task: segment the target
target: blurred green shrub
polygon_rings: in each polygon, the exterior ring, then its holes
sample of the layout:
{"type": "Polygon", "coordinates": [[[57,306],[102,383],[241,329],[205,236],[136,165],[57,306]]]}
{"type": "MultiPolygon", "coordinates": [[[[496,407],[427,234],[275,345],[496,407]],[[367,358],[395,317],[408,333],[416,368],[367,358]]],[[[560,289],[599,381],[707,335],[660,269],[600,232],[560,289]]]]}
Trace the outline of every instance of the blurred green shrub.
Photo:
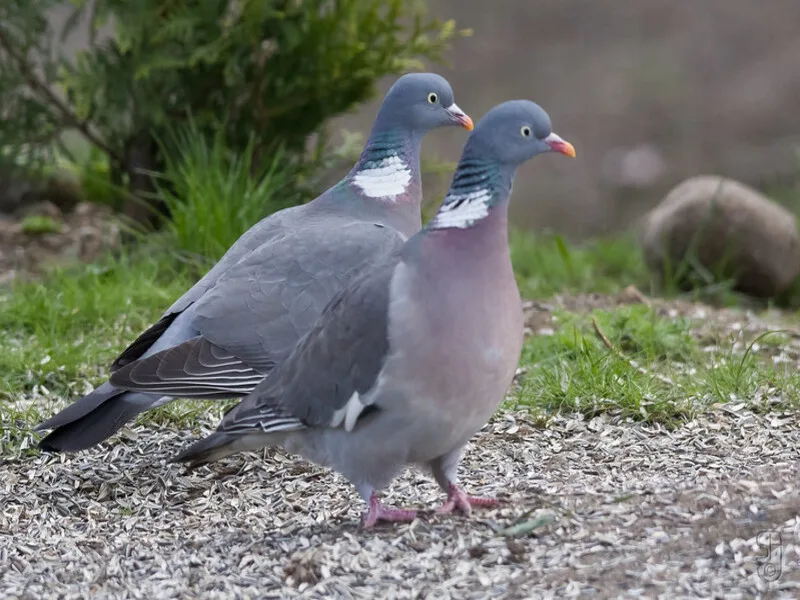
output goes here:
{"type": "Polygon", "coordinates": [[[223,131],[226,146],[236,153],[248,150],[254,174],[273,167],[278,152],[286,164],[313,166],[320,158],[326,142],[325,122],[373,96],[378,78],[421,67],[421,59],[439,60],[449,41],[465,32],[457,31],[453,22],[425,18],[425,3],[418,0],[123,0],[71,0],[75,10],[60,33],[63,38],[88,21],[90,45],[72,64],[53,52],[52,42],[56,37],[43,16],[58,0],[4,0],[0,5],[0,139],[9,144],[36,139],[51,141],[64,130],[75,129],[107,156],[112,183],[127,186],[132,193],[124,212],[138,222],[148,221],[151,211],[135,198],[154,198],[155,187],[150,173],[166,168],[165,152],[181,151],[155,142],[171,139],[167,132],[192,116],[197,132],[213,145],[216,134],[223,131]],[[112,37],[101,40],[97,33],[107,24],[113,27],[112,37]]]}
{"type": "Polygon", "coordinates": [[[57,107],[44,97],[55,92],[51,84],[57,79],[58,63],[52,58],[54,37],[45,17],[46,11],[59,4],[58,0],[3,0],[0,4],[0,171],[25,171],[45,163],[52,158],[52,145],[63,128],[63,121],[57,107]],[[27,57],[32,54],[43,57],[35,62],[27,57]]]}
{"type": "Polygon", "coordinates": [[[200,129],[192,121],[170,135],[169,146],[176,150],[166,155],[166,164],[163,174],[157,178],[159,198],[166,204],[170,217],[165,226],[172,248],[215,262],[251,226],[266,215],[291,205],[298,203],[299,193],[294,185],[292,169],[285,164],[283,151],[273,153],[270,164],[263,160],[254,164],[255,145],[253,137],[243,151],[235,151],[225,138],[224,131],[220,131],[211,141],[207,140],[200,129]]]}

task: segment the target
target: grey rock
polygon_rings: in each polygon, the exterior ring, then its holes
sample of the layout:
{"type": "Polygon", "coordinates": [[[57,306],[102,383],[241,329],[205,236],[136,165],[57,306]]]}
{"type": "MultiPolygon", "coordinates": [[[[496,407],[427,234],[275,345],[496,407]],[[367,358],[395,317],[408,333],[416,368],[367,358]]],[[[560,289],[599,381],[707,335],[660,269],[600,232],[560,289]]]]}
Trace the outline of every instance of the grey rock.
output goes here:
{"type": "Polygon", "coordinates": [[[86,200],[82,182],[77,175],[69,171],[62,169],[57,169],[47,179],[42,195],[44,199],[59,207],[60,210],[66,213],[71,212],[77,205],[86,200]]]}
{"type": "Polygon", "coordinates": [[[733,278],[737,290],[756,297],[772,297],[787,289],[800,271],[800,248],[795,215],[754,189],[732,179],[708,175],[689,178],[671,190],[660,204],[644,218],[639,238],[648,265],[662,275],[669,263],[673,273],[684,260],[690,260],[715,274],[733,278]]]}

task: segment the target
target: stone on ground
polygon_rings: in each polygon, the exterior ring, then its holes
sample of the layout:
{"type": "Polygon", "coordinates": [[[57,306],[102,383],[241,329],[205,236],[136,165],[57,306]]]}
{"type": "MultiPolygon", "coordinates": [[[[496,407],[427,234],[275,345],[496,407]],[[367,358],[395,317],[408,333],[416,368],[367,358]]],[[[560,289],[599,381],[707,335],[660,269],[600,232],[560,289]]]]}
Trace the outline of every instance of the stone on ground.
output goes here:
{"type": "Polygon", "coordinates": [[[700,265],[713,275],[733,278],[735,290],[757,297],[772,297],[786,290],[800,271],[800,244],[794,215],[759,192],[737,181],[717,176],[697,176],[683,182],[671,190],[661,203],[645,217],[639,238],[649,267],[663,275],[669,264],[672,273],[676,273],[685,259],[700,265]]]}

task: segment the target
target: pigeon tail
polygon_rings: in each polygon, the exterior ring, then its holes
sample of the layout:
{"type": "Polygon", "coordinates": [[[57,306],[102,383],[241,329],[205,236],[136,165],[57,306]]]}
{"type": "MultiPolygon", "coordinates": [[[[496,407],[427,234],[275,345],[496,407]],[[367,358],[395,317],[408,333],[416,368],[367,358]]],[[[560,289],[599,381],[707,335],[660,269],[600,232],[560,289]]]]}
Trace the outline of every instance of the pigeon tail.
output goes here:
{"type": "Polygon", "coordinates": [[[236,452],[231,447],[236,440],[235,436],[216,432],[196,442],[169,460],[172,463],[188,463],[188,468],[193,469],[208,463],[212,462],[236,452]]]}
{"type": "Polygon", "coordinates": [[[196,442],[171,459],[170,463],[187,463],[190,470],[240,452],[262,449],[266,446],[280,444],[284,436],[276,433],[231,434],[218,431],[196,442]]]}
{"type": "Polygon", "coordinates": [[[50,433],[39,442],[39,449],[51,452],[75,452],[89,448],[107,439],[142,412],[147,410],[157,403],[159,397],[148,394],[127,392],[113,388],[109,384],[105,384],[92,393],[80,399],[47,421],[36,427],[37,430],[52,429],[50,433]]]}

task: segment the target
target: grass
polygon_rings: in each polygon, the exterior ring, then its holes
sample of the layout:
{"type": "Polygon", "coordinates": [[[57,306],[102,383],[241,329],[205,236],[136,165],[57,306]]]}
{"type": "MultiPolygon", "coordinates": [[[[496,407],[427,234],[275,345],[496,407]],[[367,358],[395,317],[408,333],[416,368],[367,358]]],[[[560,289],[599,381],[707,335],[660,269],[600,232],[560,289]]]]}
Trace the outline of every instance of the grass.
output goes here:
{"type": "Polygon", "coordinates": [[[514,401],[517,405],[545,414],[562,411],[583,413],[588,416],[609,413],[632,419],[672,425],[685,421],[719,403],[742,403],[755,410],[797,407],[800,398],[799,381],[796,362],[774,364],[770,359],[776,346],[764,342],[781,333],[766,333],[744,344],[741,339],[720,337],[702,348],[698,332],[702,325],[682,317],[669,318],[644,305],[628,305],[609,310],[595,310],[590,315],[558,311],[553,319],[557,327],[552,335],[532,335],[525,342],[521,363],[525,371],[514,401]]]}
{"type": "MultiPolygon", "coordinates": [[[[192,263],[174,260],[174,253],[162,245],[153,243],[139,252],[107,257],[95,264],[53,269],[44,280],[18,283],[8,288],[0,288],[0,329],[4,334],[0,339],[0,455],[18,450],[26,442],[27,429],[54,413],[55,402],[63,398],[76,398],[107,379],[107,367],[122,349],[166,310],[196,279],[200,272],[192,263]]],[[[197,422],[198,416],[211,410],[209,402],[177,402],[148,413],[148,422],[184,425],[197,422]]]]}
{"type": "Polygon", "coordinates": [[[169,305],[192,281],[190,270],[183,262],[177,264],[160,256],[147,253],[137,256],[108,257],[98,263],[84,267],[58,268],[52,270],[44,281],[20,283],[0,292],[0,327],[4,332],[0,345],[0,394],[11,394],[25,390],[35,384],[47,384],[61,390],[76,378],[94,375],[100,365],[107,364],[121,348],[162,313],[169,305]]]}
{"type": "Polygon", "coordinates": [[[51,233],[57,233],[61,231],[62,227],[61,223],[51,217],[44,215],[31,215],[24,218],[21,224],[22,232],[29,235],[39,235],[51,233]]]}
{"type": "Polygon", "coordinates": [[[511,254],[521,295],[527,298],[545,298],[560,293],[613,293],[631,284],[641,285],[650,278],[639,248],[632,236],[624,235],[609,239],[599,240],[580,246],[572,245],[562,235],[549,233],[531,234],[511,232],[511,254]]]}
{"type": "Polygon", "coordinates": [[[166,155],[178,157],[168,160],[165,171],[159,178],[159,197],[164,201],[170,216],[165,225],[174,247],[181,251],[206,258],[215,263],[245,231],[268,214],[298,203],[300,199],[296,186],[291,185],[295,172],[285,162],[281,153],[272,156],[266,165],[253,172],[253,165],[261,163],[255,159],[255,148],[252,143],[242,152],[237,153],[228,147],[221,133],[209,142],[203,139],[197,129],[191,125],[174,133],[170,144],[176,151],[166,155]]]}

